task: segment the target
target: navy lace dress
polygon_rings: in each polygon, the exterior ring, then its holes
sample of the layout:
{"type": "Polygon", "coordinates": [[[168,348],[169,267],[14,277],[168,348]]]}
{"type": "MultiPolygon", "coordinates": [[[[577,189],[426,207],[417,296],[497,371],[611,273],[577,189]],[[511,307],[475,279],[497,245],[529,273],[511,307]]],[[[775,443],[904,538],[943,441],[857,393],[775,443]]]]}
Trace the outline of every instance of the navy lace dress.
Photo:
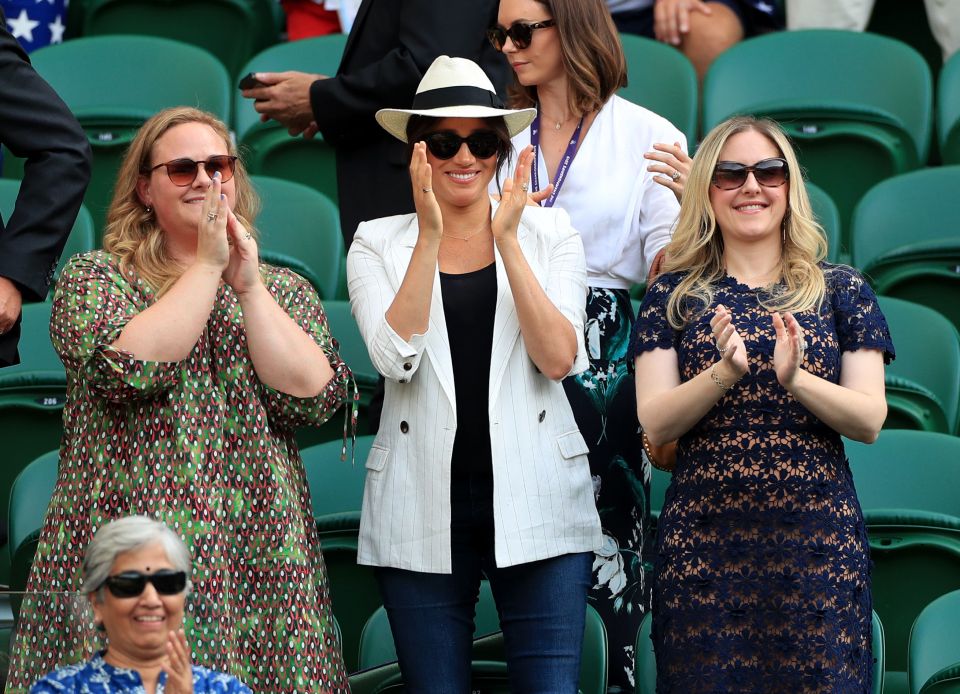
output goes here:
{"type": "MultiPolygon", "coordinates": [[[[653,592],[653,631],[660,694],[805,692],[864,693],[871,692],[871,605],[867,535],[840,436],[793,399],[777,381],[773,366],[775,334],[769,313],[758,303],[758,292],[726,276],[717,284],[713,303],[726,305],[745,344],[751,370],[679,442],[677,463],[659,520],[655,557],[656,577],[653,592]]],[[[827,298],[820,310],[796,314],[808,344],[803,368],[835,383],[839,379],[841,353],[865,348],[883,351],[886,363],[895,356],[887,326],[870,286],[850,267],[823,265],[827,276],[827,298]]],[[[683,331],[672,330],[666,320],[666,302],[682,276],[675,273],[663,275],[648,290],[633,332],[633,355],[657,348],[675,348],[682,380],[689,380],[719,359],[709,326],[712,309],[693,318],[683,331]]]]}

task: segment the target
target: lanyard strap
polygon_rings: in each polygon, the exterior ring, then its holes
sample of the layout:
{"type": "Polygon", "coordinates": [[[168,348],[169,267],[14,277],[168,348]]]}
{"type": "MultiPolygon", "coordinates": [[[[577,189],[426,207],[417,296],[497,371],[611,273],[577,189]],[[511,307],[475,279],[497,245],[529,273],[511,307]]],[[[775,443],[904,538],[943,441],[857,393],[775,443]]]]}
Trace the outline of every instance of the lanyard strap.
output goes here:
{"type": "MultiPolygon", "coordinates": [[[[568,171],[576,154],[585,116],[582,116],[573,134],[558,168],[553,183],[553,190],[548,198],[542,202],[540,206],[549,207],[553,206],[565,179],[568,171]]],[[[539,147],[540,113],[538,108],[537,114],[531,126],[531,143],[534,148],[534,159],[531,168],[531,179],[532,189],[535,193],[540,190],[538,173],[539,163],[539,147]]]]}

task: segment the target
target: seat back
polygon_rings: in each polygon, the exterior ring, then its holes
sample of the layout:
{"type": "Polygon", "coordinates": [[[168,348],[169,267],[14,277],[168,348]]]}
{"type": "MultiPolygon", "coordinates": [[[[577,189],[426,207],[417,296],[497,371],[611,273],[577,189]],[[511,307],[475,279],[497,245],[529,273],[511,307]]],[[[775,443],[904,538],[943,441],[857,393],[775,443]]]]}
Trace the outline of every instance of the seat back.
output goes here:
{"type": "Polygon", "coordinates": [[[910,694],[933,693],[960,692],[960,641],[957,637],[960,620],[960,591],[955,591],[937,598],[924,608],[912,626],[909,642],[908,678],[910,694]]]}
{"type": "Polygon", "coordinates": [[[376,385],[379,375],[373,365],[359,329],[352,315],[348,301],[325,301],[324,305],[331,333],[340,345],[340,355],[350,367],[359,386],[363,388],[371,388],[376,385]]]}
{"type": "Polygon", "coordinates": [[[827,242],[828,251],[827,260],[834,263],[843,262],[849,258],[849,250],[844,245],[840,215],[837,205],[826,191],[813,183],[806,181],[806,188],[813,212],[817,221],[823,229],[827,242]]]}
{"type": "Polygon", "coordinates": [[[619,96],[642,106],[667,119],[685,135],[689,151],[693,153],[696,143],[699,88],[695,69],[687,57],[673,47],[651,39],[629,34],[619,34],[627,64],[628,84],[618,91],[619,96]]]}
{"type": "Polygon", "coordinates": [[[852,442],[845,442],[851,470],[867,525],[872,563],[872,588],[874,608],[882,619],[886,640],[887,672],[906,672],[908,636],[913,621],[928,603],[939,596],[960,588],[960,496],[955,491],[960,485],[960,438],[937,433],[905,430],[884,430],[873,446],[852,442]]]}
{"type": "MultiPolygon", "coordinates": [[[[238,89],[234,94],[236,115],[235,123],[238,140],[246,149],[248,170],[252,173],[278,177],[295,181],[320,191],[334,202],[338,203],[338,194],[334,150],[319,135],[311,140],[289,135],[286,129],[275,121],[261,122],[252,100],[243,98],[238,89]]],[[[240,72],[297,70],[328,75],[336,74],[347,38],[341,33],[297,41],[278,44],[255,55],[244,66],[240,72]]]]}
{"type": "Polygon", "coordinates": [[[950,321],[936,311],[914,303],[890,297],[879,297],[879,305],[887,321],[897,353],[897,359],[886,367],[888,414],[887,428],[913,428],[952,434],[957,432],[960,416],[960,334],[950,321]]]}
{"type": "Polygon", "coordinates": [[[252,4],[243,0],[87,0],[83,29],[84,36],[123,34],[141,34],[172,39],[204,49],[216,57],[233,77],[263,41],[262,25],[252,4]]]}
{"type": "Polygon", "coordinates": [[[946,62],[938,78],[936,112],[937,132],[941,157],[944,164],[960,164],[960,52],[957,52],[946,62]]]}
{"type": "Polygon", "coordinates": [[[845,230],[857,200],[877,181],[915,168],[928,158],[932,129],[932,79],[929,68],[918,52],[899,41],[866,33],[829,30],[804,30],[772,33],[742,41],[725,51],[711,65],[704,80],[703,97],[704,131],[735,114],[750,114],[777,119],[796,143],[798,154],[810,180],[825,189],[837,204],[845,230]]]}
{"type": "Polygon", "coordinates": [[[852,223],[853,263],[869,276],[876,292],[922,304],[935,309],[951,320],[955,326],[960,326],[960,238],[952,220],[960,219],[960,166],[944,166],[909,173],[881,182],[869,191],[857,206],[852,223]]]}
{"type": "MultiPolygon", "coordinates": [[[[125,151],[142,123],[161,109],[172,106],[191,105],[211,112],[226,123],[231,123],[231,84],[226,70],[216,58],[201,48],[158,37],[114,35],[81,38],[43,48],[31,54],[33,65],[58,93],[83,126],[93,150],[93,172],[84,202],[93,217],[99,240],[113,192],[117,169],[125,151]]],[[[22,178],[22,160],[5,158],[5,177],[22,178]]]]}
{"type": "Polygon", "coordinates": [[[653,643],[651,639],[652,623],[652,613],[648,612],[644,616],[638,631],[635,648],[634,677],[636,694],[656,694],[656,661],[653,643]]]}
{"type": "Polygon", "coordinates": [[[49,502],[55,489],[58,471],[59,452],[54,450],[43,454],[28,464],[16,478],[10,490],[8,514],[8,540],[7,549],[10,561],[10,585],[12,591],[25,591],[28,576],[49,502]]]}
{"type": "MultiPolygon", "coordinates": [[[[96,243],[92,217],[86,207],[81,205],[62,252],[53,277],[58,278],[64,266],[72,255],[93,250],[96,243]]],[[[14,209],[20,186],[20,181],[11,179],[0,179],[0,218],[9,221],[14,209]]]]}
{"type": "Polygon", "coordinates": [[[250,176],[261,199],[261,211],[255,223],[260,235],[260,252],[262,261],[287,267],[303,275],[317,290],[324,301],[335,297],[339,281],[341,259],[345,254],[337,207],[325,196],[316,190],[289,180],[263,176],[250,176]]]}
{"type": "Polygon", "coordinates": [[[354,529],[359,527],[359,517],[362,504],[365,479],[365,462],[375,437],[371,435],[357,437],[353,452],[353,463],[350,458],[351,450],[348,442],[347,460],[341,460],[342,444],[340,440],[326,442],[302,450],[301,454],[311,495],[314,517],[320,521],[330,521],[331,527],[343,527],[352,520],[354,529]]]}

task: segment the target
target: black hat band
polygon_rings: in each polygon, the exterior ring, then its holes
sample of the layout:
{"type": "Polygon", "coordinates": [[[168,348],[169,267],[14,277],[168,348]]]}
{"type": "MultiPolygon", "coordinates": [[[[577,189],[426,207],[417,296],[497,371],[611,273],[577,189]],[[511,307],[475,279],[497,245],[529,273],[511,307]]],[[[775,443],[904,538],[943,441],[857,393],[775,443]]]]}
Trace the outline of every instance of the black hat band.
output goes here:
{"type": "Polygon", "coordinates": [[[443,88],[433,89],[416,94],[413,101],[412,110],[423,110],[461,106],[478,106],[504,109],[504,104],[496,93],[483,88],[468,86],[455,86],[443,88]]]}

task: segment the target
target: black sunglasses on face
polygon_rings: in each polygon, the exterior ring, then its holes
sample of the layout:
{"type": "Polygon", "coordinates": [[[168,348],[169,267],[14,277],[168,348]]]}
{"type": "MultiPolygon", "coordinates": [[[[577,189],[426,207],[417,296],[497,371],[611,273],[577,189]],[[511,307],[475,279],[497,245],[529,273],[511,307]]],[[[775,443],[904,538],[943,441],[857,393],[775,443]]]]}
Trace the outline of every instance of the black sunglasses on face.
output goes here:
{"type": "Polygon", "coordinates": [[[234,175],[238,157],[227,155],[215,155],[204,161],[196,161],[185,158],[177,159],[159,164],[142,172],[148,174],[161,167],[165,167],[169,179],[176,186],[185,187],[191,185],[195,180],[199,171],[199,165],[203,165],[208,177],[212,178],[217,171],[221,173],[221,184],[229,181],[234,175]]]}
{"type": "Polygon", "coordinates": [[[533,32],[538,29],[550,27],[556,25],[554,20],[551,19],[533,23],[515,22],[508,29],[498,25],[487,30],[487,37],[497,51],[502,51],[507,37],[511,39],[516,48],[522,50],[528,48],[532,40],[533,32]]]}
{"type": "Polygon", "coordinates": [[[432,154],[439,159],[445,160],[450,159],[458,153],[463,143],[467,144],[470,152],[478,159],[487,159],[497,154],[500,142],[499,138],[493,130],[478,130],[465,137],[461,137],[456,132],[443,130],[431,132],[423,137],[427,147],[432,154]]]}
{"type": "Polygon", "coordinates": [[[758,183],[765,187],[779,187],[787,181],[789,176],[788,165],[784,158],[769,158],[748,166],[737,162],[725,161],[718,162],[714,170],[712,181],[713,185],[722,190],[731,190],[739,188],[745,184],[749,173],[753,173],[758,183]]]}
{"type": "Polygon", "coordinates": [[[184,591],[187,581],[186,573],[182,571],[162,570],[152,574],[145,574],[133,571],[124,572],[107,578],[103,583],[115,598],[133,598],[141,595],[145,589],[147,583],[151,583],[159,595],[175,595],[184,591]]]}

